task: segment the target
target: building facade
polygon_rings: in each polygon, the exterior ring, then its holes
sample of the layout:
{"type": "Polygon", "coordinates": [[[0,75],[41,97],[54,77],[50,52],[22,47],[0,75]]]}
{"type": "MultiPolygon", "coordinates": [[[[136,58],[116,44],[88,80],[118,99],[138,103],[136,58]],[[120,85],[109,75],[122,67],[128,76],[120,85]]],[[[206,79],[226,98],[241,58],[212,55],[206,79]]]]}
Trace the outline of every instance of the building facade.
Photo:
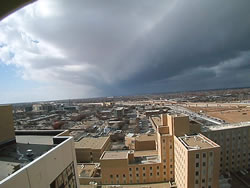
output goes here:
{"type": "Polygon", "coordinates": [[[204,188],[202,187],[211,188],[218,188],[219,182],[218,183],[219,177],[219,166],[220,150],[220,146],[206,137],[200,134],[196,135],[176,137],[174,137],[175,143],[175,149],[174,147],[175,155],[175,180],[177,187],[186,188],[204,188]]]}
{"type": "Polygon", "coordinates": [[[248,122],[241,122],[243,123],[230,124],[214,126],[206,127],[202,129],[202,134],[206,135],[209,138],[221,146],[220,169],[220,173],[234,172],[239,171],[243,169],[249,169],[250,167],[250,123],[248,122]]]}
{"type": "Polygon", "coordinates": [[[76,142],[75,143],[75,148],[76,158],[78,163],[87,163],[94,162],[92,163],[98,162],[101,156],[104,151],[110,149],[111,145],[111,143],[110,136],[106,137],[100,137],[96,138],[90,137],[82,138],[80,141],[76,142]]]}
{"type": "Polygon", "coordinates": [[[11,113],[12,113],[11,107],[0,107],[1,138],[0,153],[0,188],[13,188],[17,187],[34,188],[79,188],[79,182],[77,174],[77,166],[74,148],[74,143],[73,138],[68,135],[68,131],[62,132],[58,135],[54,135],[54,132],[45,131],[49,135],[45,135],[43,131],[36,131],[29,135],[28,134],[16,135],[13,126],[11,113]],[[39,136],[39,139],[35,138],[39,136]]]}

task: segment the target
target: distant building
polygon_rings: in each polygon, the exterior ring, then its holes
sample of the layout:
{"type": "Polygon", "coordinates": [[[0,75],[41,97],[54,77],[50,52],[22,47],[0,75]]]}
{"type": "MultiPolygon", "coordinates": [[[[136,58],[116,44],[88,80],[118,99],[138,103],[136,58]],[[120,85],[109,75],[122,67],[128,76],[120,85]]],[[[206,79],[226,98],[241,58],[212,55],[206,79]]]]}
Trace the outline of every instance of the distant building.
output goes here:
{"type": "Polygon", "coordinates": [[[34,104],[32,107],[34,112],[38,112],[43,110],[42,104],[34,104]]]}
{"type": "Polygon", "coordinates": [[[28,105],[30,106],[25,106],[24,109],[25,112],[31,112],[33,109],[32,105],[28,105]]]}
{"type": "Polygon", "coordinates": [[[76,111],[80,108],[77,106],[65,106],[64,105],[63,110],[68,111],[76,111]]]}
{"type": "Polygon", "coordinates": [[[114,111],[114,116],[119,119],[121,119],[124,115],[124,108],[122,107],[117,107],[114,111]]]}

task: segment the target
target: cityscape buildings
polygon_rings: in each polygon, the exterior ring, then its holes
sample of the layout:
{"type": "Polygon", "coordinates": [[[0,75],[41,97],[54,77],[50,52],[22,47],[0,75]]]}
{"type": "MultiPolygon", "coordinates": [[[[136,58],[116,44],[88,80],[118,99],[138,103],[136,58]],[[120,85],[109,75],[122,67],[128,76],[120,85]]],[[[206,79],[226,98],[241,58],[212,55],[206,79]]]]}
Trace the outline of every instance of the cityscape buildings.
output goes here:
{"type": "Polygon", "coordinates": [[[21,187],[34,188],[42,188],[79,187],[79,180],[77,176],[77,165],[75,155],[73,138],[69,136],[67,131],[61,131],[61,133],[55,135],[52,131],[36,131],[31,134],[21,135],[15,135],[12,117],[12,110],[11,106],[0,106],[0,129],[1,134],[0,141],[1,139],[0,148],[0,188],[7,188],[21,187]]]}

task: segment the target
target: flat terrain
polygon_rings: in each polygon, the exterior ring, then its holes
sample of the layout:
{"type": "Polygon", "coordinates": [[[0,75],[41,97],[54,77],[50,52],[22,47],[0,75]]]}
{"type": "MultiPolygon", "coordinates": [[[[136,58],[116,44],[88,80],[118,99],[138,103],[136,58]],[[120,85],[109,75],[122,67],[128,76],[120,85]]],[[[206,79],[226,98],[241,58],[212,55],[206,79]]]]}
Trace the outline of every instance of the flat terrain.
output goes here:
{"type": "Polygon", "coordinates": [[[217,105],[219,106],[213,105],[205,105],[201,107],[201,105],[197,105],[197,107],[195,106],[185,107],[193,111],[198,113],[201,112],[206,114],[209,116],[218,118],[224,120],[229,123],[235,123],[247,121],[250,121],[250,107],[242,106],[238,106],[234,105],[230,106],[231,105],[225,106],[227,105],[223,106],[217,105]]]}

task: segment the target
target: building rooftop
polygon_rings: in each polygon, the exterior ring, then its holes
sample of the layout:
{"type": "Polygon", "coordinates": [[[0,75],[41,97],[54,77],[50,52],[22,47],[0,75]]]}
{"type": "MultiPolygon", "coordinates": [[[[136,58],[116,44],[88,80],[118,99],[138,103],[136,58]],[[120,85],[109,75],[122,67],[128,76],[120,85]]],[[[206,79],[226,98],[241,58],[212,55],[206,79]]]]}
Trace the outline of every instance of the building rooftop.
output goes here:
{"type": "Polygon", "coordinates": [[[227,124],[221,124],[210,126],[202,126],[201,128],[202,132],[215,131],[229,129],[244,127],[248,127],[250,126],[250,122],[239,122],[241,123],[227,124]]]}
{"type": "Polygon", "coordinates": [[[53,137],[55,136],[48,136],[32,135],[16,135],[16,142],[19,143],[30,144],[28,143],[38,144],[53,145],[53,137]]]}
{"type": "Polygon", "coordinates": [[[127,159],[128,157],[128,152],[130,151],[105,151],[102,156],[101,159],[102,160],[118,159],[127,159]]]}
{"type": "MultiPolygon", "coordinates": [[[[39,143],[39,140],[35,140],[33,136],[26,135],[28,136],[22,136],[22,139],[18,135],[17,138],[17,143],[9,144],[5,146],[0,149],[0,181],[4,179],[13,173],[31,162],[35,159],[42,155],[54,147],[56,145],[49,144],[39,143]]],[[[52,137],[51,139],[47,137],[43,139],[44,143],[46,138],[49,139],[47,142],[52,144],[52,137]]]]}
{"type": "Polygon", "coordinates": [[[160,159],[158,155],[154,155],[150,156],[146,156],[134,157],[134,160],[129,163],[131,164],[153,164],[160,163],[160,159]]]}
{"type": "Polygon", "coordinates": [[[109,137],[100,137],[96,138],[90,137],[84,137],[86,138],[82,138],[80,141],[76,142],[75,143],[75,148],[78,149],[90,149],[88,148],[95,149],[102,149],[105,143],[108,141],[109,137]]]}
{"type": "Polygon", "coordinates": [[[90,177],[92,176],[97,165],[92,163],[90,164],[78,164],[77,167],[79,177],[90,177]]]}
{"type": "Polygon", "coordinates": [[[195,135],[187,136],[187,135],[179,137],[178,138],[187,149],[190,150],[206,149],[211,148],[218,147],[220,146],[210,140],[206,137],[200,134],[195,135]]]}
{"type": "Polygon", "coordinates": [[[158,155],[158,154],[157,150],[145,150],[143,151],[134,151],[134,157],[151,156],[158,155]]]}
{"type": "Polygon", "coordinates": [[[155,126],[159,127],[160,125],[161,127],[161,118],[159,117],[152,117],[152,121],[154,122],[155,126]]]}
{"type": "Polygon", "coordinates": [[[125,136],[127,137],[131,137],[129,138],[134,137],[137,136],[133,133],[129,133],[125,136]]]}
{"type": "Polygon", "coordinates": [[[142,134],[136,137],[137,142],[138,141],[151,141],[156,140],[156,134],[142,134]]]}
{"type": "Polygon", "coordinates": [[[117,111],[122,110],[125,108],[123,107],[117,107],[116,109],[117,111]]]}

